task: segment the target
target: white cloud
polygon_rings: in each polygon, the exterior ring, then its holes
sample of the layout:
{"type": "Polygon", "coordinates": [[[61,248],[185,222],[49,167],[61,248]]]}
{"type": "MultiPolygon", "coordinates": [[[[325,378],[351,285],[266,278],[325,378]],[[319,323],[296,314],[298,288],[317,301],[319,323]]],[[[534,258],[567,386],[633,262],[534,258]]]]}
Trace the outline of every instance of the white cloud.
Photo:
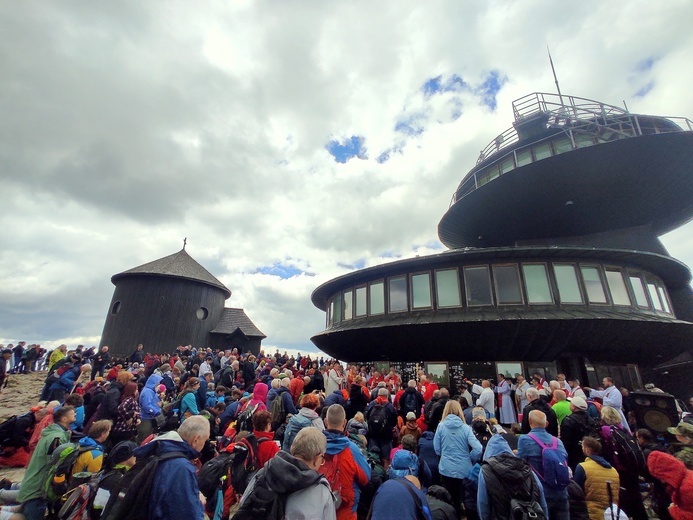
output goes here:
{"type": "MultiPolygon", "coordinates": [[[[57,6],[28,2],[0,5],[0,66],[4,72],[0,90],[3,211],[0,215],[0,336],[7,340],[97,342],[112,292],[110,275],[177,251],[187,235],[189,252],[234,291],[227,305],[242,306],[268,337],[265,344],[312,351],[309,337],[324,328],[324,315],[310,304],[310,291],[357,261],[370,266],[384,261],[383,254],[410,256],[435,250],[436,228],[459,181],[475,163],[480,149],[512,123],[511,101],[531,92],[555,89],[545,50],[550,46],[563,92],[619,105],[624,99],[633,112],[693,117],[691,54],[693,39],[687,25],[693,14],[691,2],[675,0],[665,6],[646,2],[587,2],[571,5],[571,16],[559,16],[554,2],[441,3],[425,7],[415,1],[379,5],[363,1],[319,5],[300,2],[168,3],[61,4],[57,6]],[[425,98],[420,89],[430,77],[458,75],[471,86],[479,86],[492,70],[507,79],[497,97],[497,109],[491,112],[472,91],[425,98]],[[330,139],[364,136],[369,159],[337,164],[324,147],[330,139]],[[301,275],[287,280],[257,271],[276,264],[289,265],[316,276],[301,275]],[[395,130],[398,120],[420,114],[423,134],[408,136],[395,130]],[[395,148],[387,162],[377,163],[380,152],[395,148]],[[462,111],[458,120],[450,116],[455,107],[462,111]]],[[[691,223],[663,238],[672,255],[693,266],[691,223]]]]}

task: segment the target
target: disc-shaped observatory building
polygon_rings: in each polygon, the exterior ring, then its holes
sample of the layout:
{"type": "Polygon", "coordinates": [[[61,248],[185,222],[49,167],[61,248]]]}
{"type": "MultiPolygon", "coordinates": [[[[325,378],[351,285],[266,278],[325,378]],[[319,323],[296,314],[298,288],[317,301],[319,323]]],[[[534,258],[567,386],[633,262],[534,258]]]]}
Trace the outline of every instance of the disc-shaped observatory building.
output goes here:
{"type": "Polygon", "coordinates": [[[642,387],[641,371],[649,371],[676,357],[672,367],[686,367],[693,343],[693,297],[690,268],[669,255],[658,237],[693,218],[693,126],[689,119],[634,114],[617,107],[587,99],[536,92],[513,102],[515,124],[497,137],[482,151],[476,164],[461,181],[437,229],[441,241],[451,249],[440,254],[397,261],[356,271],[322,284],[311,294],[314,305],[326,312],[326,328],[311,339],[324,352],[347,361],[393,362],[407,376],[424,367],[453,383],[463,377],[491,377],[500,372],[549,373],[565,372],[593,385],[609,374],[630,388],[642,387]]]}
{"type": "Polygon", "coordinates": [[[224,349],[237,347],[241,352],[250,351],[257,354],[265,336],[253,323],[243,310],[238,308],[225,308],[224,303],[231,295],[231,291],[183,249],[178,252],[112,276],[111,280],[115,288],[101,338],[100,346],[108,345],[114,355],[130,355],[138,344],[144,344],[144,352],[159,353],[173,352],[178,345],[189,345],[224,349]]]}

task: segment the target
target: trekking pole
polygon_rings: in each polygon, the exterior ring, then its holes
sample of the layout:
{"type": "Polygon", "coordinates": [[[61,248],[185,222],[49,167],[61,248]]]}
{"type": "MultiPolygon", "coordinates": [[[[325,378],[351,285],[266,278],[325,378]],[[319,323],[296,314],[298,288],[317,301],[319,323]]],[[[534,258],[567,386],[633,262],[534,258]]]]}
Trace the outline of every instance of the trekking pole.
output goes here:
{"type": "Polygon", "coordinates": [[[609,500],[609,509],[611,516],[611,520],[614,520],[613,503],[613,498],[612,489],[611,487],[612,481],[608,480],[607,479],[606,483],[609,500]]]}

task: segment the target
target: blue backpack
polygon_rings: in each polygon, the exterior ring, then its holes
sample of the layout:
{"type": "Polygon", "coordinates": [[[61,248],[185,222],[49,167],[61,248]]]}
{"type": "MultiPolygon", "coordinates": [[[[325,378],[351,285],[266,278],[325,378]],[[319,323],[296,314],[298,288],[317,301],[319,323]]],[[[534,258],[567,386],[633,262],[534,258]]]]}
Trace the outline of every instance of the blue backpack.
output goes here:
{"type": "Polygon", "coordinates": [[[388,475],[390,479],[404,478],[408,475],[418,476],[418,457],[413,453],[404,449],[400,449],[395,454],[393,458],[392,463],[388,470],[388,475]]]}
{"type": "Polygon", "coordinates": [[[534,434],[530,433],[528,437],[535,441],[542,449],[542,471],[538,471],[538,468],[532,467],[542,481],[551,488],[557,490],[566,488],[570,482],[570,471],[568,467],[567,462],[558,450],[558,439],[554,437],[552,444],[547,445],[540,441],[534,434]]]}

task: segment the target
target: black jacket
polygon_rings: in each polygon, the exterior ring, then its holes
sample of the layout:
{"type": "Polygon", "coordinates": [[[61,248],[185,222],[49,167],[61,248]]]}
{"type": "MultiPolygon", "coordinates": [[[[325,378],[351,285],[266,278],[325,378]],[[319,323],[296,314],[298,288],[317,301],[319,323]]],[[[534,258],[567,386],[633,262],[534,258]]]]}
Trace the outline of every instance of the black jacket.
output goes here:
{"type": "Polygon", "coordinates": [[[512,519],[510,508],[511,497],[526,501],[535,501],[540,504],[541,496],[541,491],[534,478],[532,469],[528,462],[509,453],[503,453],[485,460],[481,466],[494,519],[501,520],[512,519]]]}
{"type": "Polygon", "coordinates": [[[528,404],[523,410],[522,431],[523,434],[528,434],[531,430],[529,423],[529,413],[534,410],[539,410],[545,413],[547,417],[548,424],[545,430],[554,437],[558,437],[558,423],[556,415],[548,403],[541,399],[536,399],[528,404]]]}
{"type": "Polygon", "coordinates": [[[424,401],[423,397],[419,391],[414,387],[407,387],[401,395],[398,401],[399,407],[399,415],[406,419],[406,415],[409,411],[413,411],[418,419],[420,417],[422,409],[424,405],[424,401]],[[413,399],[416,399],[416,409],[412,410],[405,407],[405,403],[412,400],[411,396],[413,395],[413,399]]]}
{"type": "Polygon", "coordinates": [[[582,450],[581,443],[582,438],[586,435],[589,430],[590,419],[586,411],[576,411],[562,420],[560,438],[564,445],[568,454],[568,461],[570,468],[574,471],[577,465],[585,460],[582,450]]]}
{"type": "Polygon", "coordinates": [[[111,384],[97,411],[95,420],[109,419],[115,421],[118,417],[118,407],[124,386],[122,384],[116,381],[111,384]]]}

